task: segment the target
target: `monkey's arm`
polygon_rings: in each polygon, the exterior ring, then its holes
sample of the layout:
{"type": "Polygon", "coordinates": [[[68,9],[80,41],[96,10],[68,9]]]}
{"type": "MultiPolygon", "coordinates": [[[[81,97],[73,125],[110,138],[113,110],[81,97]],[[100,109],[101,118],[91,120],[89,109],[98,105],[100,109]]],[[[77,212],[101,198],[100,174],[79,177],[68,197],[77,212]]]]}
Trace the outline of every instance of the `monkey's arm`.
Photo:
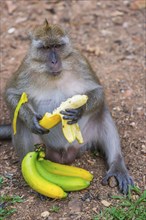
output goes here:
{"type": "MultiPolygon", "coordinates": [[[[18,116],[31,131],[32,133],[39,134],[44,134],[49,132],[49,131],[45,129],[40,126],[38,121],[43,117],[35,112],[30,104],[31,103],[26,103],[22,105],[19,111],[19,112],[18,116]]],[[[11,110],[11,112],[14,112],[17,105],[20,99],[21,95],[17,90],[17,89],[12,88],[8,88],[5,95],[6,101],[8,105],[11,110]]]]}
{"type": "Polygon", "coordinates": [[[73,124],[77,122],[86,111],[86,113],[88,112],[96,110],[98,112],[100,112],[101,111],[104,104],[104,94],[103,89],[101,85],[98,85],[96,89],[86,92],[86,94],[88,97],[88,99],[87,104],[77,109],[66,109],[65,111],[61,111],[61,115],[62,113],[64,116],[63,118],[67,120],[69,120],[68,123],[69,124],[73,124]]]}

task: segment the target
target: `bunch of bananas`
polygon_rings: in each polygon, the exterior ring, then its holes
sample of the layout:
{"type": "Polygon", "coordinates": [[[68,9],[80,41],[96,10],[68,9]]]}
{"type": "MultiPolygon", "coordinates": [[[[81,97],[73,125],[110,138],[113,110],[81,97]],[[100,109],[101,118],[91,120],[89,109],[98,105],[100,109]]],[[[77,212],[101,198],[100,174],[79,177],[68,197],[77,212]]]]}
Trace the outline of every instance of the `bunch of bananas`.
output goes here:
{"type": "Polygon", "coordinates": [[[40,152],[35,151],[33,152],[29,152],[24,158],[21,165],[23,177],[30,187],[41,194],[47,196],[51,198],[59,199],[64,198],[68,195],[67,194],[66,192],[70,191],[74,191],[81,190],[86,188],[90,185],[90,181],[93,179],[93,175],[89,172],[81,168],[79,168],[71,166],[64,165],[52,162],[43,158],[45,156],[44,152],[40,151],[40,152]],[[44,156],[39,156],[42,155],[44,156]]]}

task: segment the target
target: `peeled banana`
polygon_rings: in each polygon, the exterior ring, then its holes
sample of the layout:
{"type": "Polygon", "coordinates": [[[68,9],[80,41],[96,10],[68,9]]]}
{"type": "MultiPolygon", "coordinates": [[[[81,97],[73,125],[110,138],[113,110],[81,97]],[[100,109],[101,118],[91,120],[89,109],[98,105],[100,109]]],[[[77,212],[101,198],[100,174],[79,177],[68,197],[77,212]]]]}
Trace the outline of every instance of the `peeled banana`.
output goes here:
{"type": "Polygon", "coordinates": [[[52,114],[47,112],[39,122],[39,124],[43,127],[47,129],[49,129],[57,125],[61,120],[61,116],[58,114],[52,114]]]}
{"type": "Polygon", "coordinates": [[[47,196],[51,198],[59,199],[64,198],[67,196],[67,193],[63,191],[63,189],[57,185],[54,184],[48,181],[41,176],[37,170],[36,165],[37,158],[38,154],[38,152],[29,152],[24,158],[22,162],[22,163],[21,167],[23,176],[25,180],[31,188],[43,195],[47,196]]]}
{"type": "Polygon", "coordinates": [[[78,108],[82,106],[87,103],[88,97],[85,95],[76,95],[71,98],[67,99],[66,101],[61,103],[61,104],[58,108],[53,111],[53,114],[47,113],[44,116],[39,122],[41,126],[47,129],[50,129],[61,121],[62,123],[62,130],[65,137],[68,141],[70,143],[71,143],[77,139],[77,140],[81,145],[83,142],[83,138],[78,124],[77,123],[70,125],[68,125],[67,120],[65,120],[64,121],[63,116],[60,112],[63,110],[70,108],[70,109],[74,109],[78,108]]]}
{"type": "Polygon", "coordinates": [[[62,102],[60,106],[52,112],[54,113],[52,114],[56,113],[60,113],[60,111],[70,108],[70,109],[74,109],[78,108],[82,106],[87,103],[88,97],[85,95],[74,95],[73,97],[69,98],[64,102],[62,102]]]}
{"type": "Polygon", "coordinates": [[[84,179],[88,181],[92,181],[93,177],[93,175],[91,173],[84,169],[72,166],[65,165],[53,162],[49,160],[41,160],[40,162],[45,169],[49,172],[55,174],[66,176],[70,176],[79,177],[84,179]]]}
{"type": "Polygon", "coordinates": [[[65,191],[74,191],[81,190],[88,187],[90,184],[90,182],[82,178],[78,177],[64,176],[51,173],[42,165],[42,161],[37,161],[36,159],[36,167],[39,173],[42,177],[50,182],[51,182],[59,186],[65,191]]]}

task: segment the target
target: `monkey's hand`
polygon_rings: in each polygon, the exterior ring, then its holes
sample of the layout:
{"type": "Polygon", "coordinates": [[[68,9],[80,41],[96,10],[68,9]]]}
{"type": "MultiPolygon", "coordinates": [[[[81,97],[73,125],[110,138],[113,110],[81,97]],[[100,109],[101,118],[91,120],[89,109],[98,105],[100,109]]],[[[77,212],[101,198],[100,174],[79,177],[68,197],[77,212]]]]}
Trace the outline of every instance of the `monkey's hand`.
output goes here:
{"type": "Polygon", "coordinates": [[[21,108],[19,112],[19,117],[26,125],[30,130],[32,133],[39,134],[45,134],[49,132],[50,131],[40,126],[39,121],[39,120],[43,118],[42,117],[41,115],[31,110],[31,109],[28,104],[24,104],[21,108]]]}
{"type": "Polygon", "coordinates": [[[77,123],[77,122],[81,117],[83,114],[85,107],[86,106],[82,106],[82,107],[75,109],[66,109],[64,112],[63,110],[60,112],[63,116],[64,114],[63,119],[68,120],[67,124],[69,124],[69,125],[77,123]]]}
{"type": "Polygon", "coordinates": [[[119,189],[123,194],[127,194],[128,193],[128,189],[130,185],[133,186],[134,186],[134,184],[132,178],[129,176],[128,171],[126,168],[126,167],[115,166],[115,165],[114,163],[108,171],[105,177],[103,178],[102,183],[103,185],[107,185],[108,183],[109,178],[113,176],[115,177],[118,182],[119,189]]]}
{"type": "Polygon", "coordinates": [[[39,120],[43,119],[42,118],[42,116],[36,113],[32,116],[32,117],[28,124],[29,129],[33,132],[32,133],[38,134],[42,134],[42,135],[47,133],[50,131],[44,128],[39,125],[39,120]]]}

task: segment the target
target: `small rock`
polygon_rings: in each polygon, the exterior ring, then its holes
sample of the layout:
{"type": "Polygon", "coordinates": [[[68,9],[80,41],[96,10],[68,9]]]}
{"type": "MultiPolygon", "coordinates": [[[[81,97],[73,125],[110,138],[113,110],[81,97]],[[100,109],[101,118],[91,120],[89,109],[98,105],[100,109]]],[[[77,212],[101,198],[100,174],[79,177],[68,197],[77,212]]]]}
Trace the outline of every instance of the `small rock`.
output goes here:
{"type": "Polygon", "coordinates": [[[133,90],[131,89],[129,89],[125,91],[124,95],[127,99],[127,97],[131,97],[133,94],[133,90]]]}
{"type": "Polygon", "coordinates": [[[105,200],[102,200],[101,202],[105,207],[109,207],[111,204],[111,203],[105,200]]]}
{"type": "Polygon", "coordinates": [[[129,27],[129,23],[128,22],[124,22],[123,24],[123,28],[128,28],[129,27]]]}
{"type": "Polygon", "coordinates": [[[86,48],[87,50],[88,51],[92,53],[95,51],[94,47],[93,47],[89,45],[88,44],[86,48]]]}
{"type": "Polygon", "coordinates": [[[116,11],[112,13],[111,16],[114,16],[112,17],[116,16],[120,16],[124,15],[124,13],[120,11],[116,11]]]}
{"type": "Polygon", "coordinates": [[[101,30],[102,37],[103,36],[111,36],[112,34],[112,32],[108,30],[102,29],[104,30],[101,30]]]}
{"type": "Polygon", "coordinates": [[[22,23],[26,21],[27,19],[27,17],[18,17],[15,22],[18,23],[22,23]]]}
{"type": "Polygon", "coordinates": [[[115,178],[116,177],[111,177],[109,180],[109,186],[112,188],[116,187],[118,184],[115,178]]]}
{"type": "Polygon", "coordinates": [[[96,56],[99,56],[101,53],[100,48],[96,46],[97,47],[93,47],[89,45],[87,45],[86,50],[92,53],[95,53],[96,56]]]}
{"type": "Polygon", "coordinates": [[[12,27],[12,28],[9,29],[8,32],[10,34],[14,33],[16,29],[12,27]]]}
{"type": "Polygon", "coordinates": [[[121,108],[119,106],[113,108],[114,111],[119,111],[117,112],[121,111],[121,108]]]}
{"type": "Polygon", "coordinates": [[[129,6],[130,4],[130,0],[124,0],[123,3],[125,6],[129,6]]]}
{"type": "Polygon", "coordinates": [[[145,113],[145,109],[144,111],[143,107],[138,107],[137,110],[137,112],[139,116],[143,116],[145,113]]]}
{"type": "Polygon", "coordinates": [[[95,50],[95,54],[96,56],[100,56],[101,52],[100,48],[98,47],[96,47],[95,50]]]}
{"type": "Polygon", "coordinates": [[[132,195],[132,199],[135,200],[136,200],[140,197],[137,195],[132,195]]]}
{"type": "Polygon", "coordinates": [[[146,145],[142,145],[141,148],[142,148],[141,151],[142,153],[146,154],[146,145]]]}
{"type": "Polygon", "coordinates": [[[120,16],[115,16],[117,17],[113,17],[112,20],[114,24],[119,25],[123,24],[123,18],[120,16]]]}
{"type": "Polygon", "coordinates": [[[51,214],[47,211],[45,211],[41,213],[41,217],[46,218],[51,214]]]}
{"type": "Polygon", "coordinates": [[[82,202],[78,197],[75,197],[73,198],[69,201],[68,206],[69,208],[71,213],[78,213],[82,211],[82,207],[83,203],[82,202]]]}
{"type": "Polygon", "coordinates": [[[134,128],[135,126],[136,128],[136,123],[135,122],[131,122],[130,125],[130,126],[134,128]]]}

